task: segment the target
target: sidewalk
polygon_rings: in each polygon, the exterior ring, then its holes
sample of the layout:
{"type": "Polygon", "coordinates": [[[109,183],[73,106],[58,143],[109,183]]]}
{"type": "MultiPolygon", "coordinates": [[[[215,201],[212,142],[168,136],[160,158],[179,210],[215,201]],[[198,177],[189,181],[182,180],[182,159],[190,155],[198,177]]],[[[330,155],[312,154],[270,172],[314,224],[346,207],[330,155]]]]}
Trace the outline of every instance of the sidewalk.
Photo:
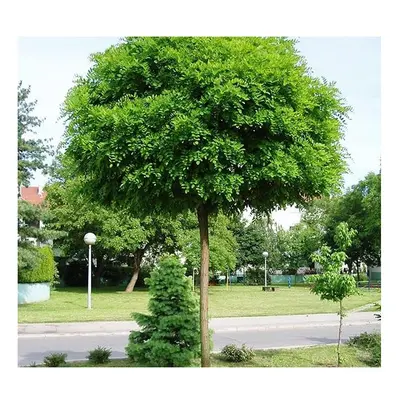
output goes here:
{"type": "MultiPolygon", "coordinates": [[[[326,314],[290,315],[283,316],[218,318],[210,320],[210,328],[217,332],[241,331],[264,330],[286,328],[293,328],[325,326],[338,326],[339,322],[339,318],[336,313],[326,314]]],[[[98,321],[94,322],[62,323],[18,324],[18,335],[22,337],[24,336],[39,335],[51,336],[66,335],[97,335],[127,334],[132,330],[138,330],[138,325],[133,321],[98,321]]],[[[380,323],[374,316],[375,312],[352,312],[345,317],[343,323],[348,326],[353,325],[378,324],[380,323]]]]}

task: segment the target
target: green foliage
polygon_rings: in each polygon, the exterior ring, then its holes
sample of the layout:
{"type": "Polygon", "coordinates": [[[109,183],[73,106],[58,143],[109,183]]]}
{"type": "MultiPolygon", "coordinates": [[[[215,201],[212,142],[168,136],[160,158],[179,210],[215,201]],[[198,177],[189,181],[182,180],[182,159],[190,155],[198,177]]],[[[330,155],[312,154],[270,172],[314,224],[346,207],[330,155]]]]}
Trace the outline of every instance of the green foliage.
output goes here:
{"type": "Polygon", "coordinates": [[[221,352],[221,356],[227,361],[229,362],[233,362],[237,363],[242,362],[249,361],[254,358],[255,354],[253,350],[244,345],[243,344],[241,348],[234,344],[230,344],[232,345],[227,345],[223,348],[221,352]]]}
{"type": "Polygon", "coordinates": [[[350,228],[357,231],[357,236],[353,239],[352,244],[347,251],[351,266],[351,262],[363,262],[370,266],[381,266],[381,173],[376,174],[371,172],[362,180],[352,187],[342,196],[335,199],[327,215],[326,226],[326,240],[330,245],[334,245],[334,234],[336,226],[342,221],[346,221],[350,228]]]}
{"type": "Polygon", "coordinates": [[[364,332],[357,336],[350,338],[348,342],[349,346],[354,346],[368,351],[370,355],[370,363],[372,366],[381,367],[381,334],[376,332],[370,333],[364,332]]]}
{"type": "Polygon", "coordinates": [[[41,247],[36,249],[39,260],[38,266],[31,268],[26,268],[18,270],[18,283],[30,283],[49,282],[53,282],[56,276],[57,271],[51,247],[47,246],[41,247]]]}
{"type": "MultiPolygon", "coordinates": [[[[232,232],[229,228],[230,220],[224,215],[220,213],[214,217],[210,218],[209,229],[210,259],[210,269],[214,272],[220,272],[225,274],[228,270],[232,272],[235,268],[236,262],[237,242],[232,232]]],[[[181,217],[183,227],[179,236],[179,244],[182,249],[182,253],[186,260],[185,263],[189,271],[200,267],[200,239],[197,220],[193,213],[188,213],[181,217]]]]}
{"type": "Polygon", "coordinates": [[[176,246],[179,222],[161,215],[139,219],[134,217],[130,211],[116,207],[115,205],[103,206],[91,201],[84,193],[85,180],[81,177],[72,177],[68,157],[59,157],[58,166],[53,168],[53,177],[57,176],[56,180],[47,187],[48,194],[47,201],[50,208],[52,219],[48,222],[47,226],[66,233],[54,242],[67,256],[81,259],[85,258],[87,250],[82,244],[83,237],[88,232],[95,232],[97,239],[96,244],[93,248],[93,253],[97,261],[97,267],[94,271],[96,278],[100,279],[100,271],[106,271],[111,266],[112,260],[117,259],[119,263],[126,262],[129,266],[141,268],[144,252],[151,252],[152,257],[156,257],[163,251],[171,250],[176,246]]]}
{"type": "Polygon", "coordinates": [[[95,364],[104,364],[110,361],[109,358],[112,352],[111,349],[99,346],[96,349],[89,351],[89,355],[86,357],[90,360],[89,361],[95,364]]]}
{"type": "Polygon", "coordinates": [[[124,39],[121,43],[93,56],[93,66],[85,77],[79,77],[67,96],[63,108],[67,126],[65,141],[77,173],[88,174],[87,190],[96,200],[123,203],[146,214],[151,212],[195,210],[202,203],[210,213],[219,209],[225,212],[242,210],[247,206],[268,213],[278,205],[301,204],[311,197],[327,194],[335,190],[345,169],[345,152],[340,143],[343,135],[342,129],[349,110],[334,84],[324,82],[310,74],[305,59],[298,54],[294,40],[276,37],[136,37],[124,39]]]}
{"type": "Polygon", "coordinates": [[[134,313],[133,317],[141,327],[141,331],[132,331],[129,337],[129,343],[125,350],[131,360],[152,366],[165,367],[177,367],[188,366],[200,353],[199,306],[198,297],[192,290],[191,278],[185,276],[185,269],[180,263],[177,257],[168,256],[162,259],[158,267],[152,273],[148,281],[151,298],[148,307],[151,315],[134,313]]]}
{"type": "Polygon", "coordinates": [[[298,268],[303,267],[311,267],[311,254],[318,250],[323,245],[323,231],[319,225],[307,223],[304,220],[289,229],[287,243],[288,243],[287,250],[288,256],[286,260],[289,269],[293,272],[297,271],[298,268]]]}
{"type": "MultiPolygon", "coordinates": [[[[63,110],[66,126],[65,138],[66,152],[73,160],[74,174],[87,176],[85,189],[94,200],[103,203],[116,203],[144,215],[181,212],[197,210],[203,243],[202,271],[208,273],[207,225],[209,216],[218,212],[232,214],[250,207],[260,212],[269,212],[278,207],[296,203],[301,204],[313,197],[331,193],[339,188],[342,173],[346,170],[345,151],[341,144],[343,129],[350,108],[345,105],[340,93],[335,86],[312,76],[304,58],[299,55],[294,40],[276,37],[127,37],[120,44],[92,56],[93,65],[85,77],[79,77],[65,99],[63,110]]],[[[202,307],[202,321],[206,318],[208,308],[202,307]]],[[[204,365],[209,365],[208,352],[203,359],[204,365]]],[[[205,306],[207,293],[200,299],[205,306]]],[[[207,332],[201,331],[205,341],[207,332]]]]}
{"type": "Polygon", "coordinates": [[[26,88],[22,87],[22,81],[20,81],[18,85],[18,185],[28,186],[30,180],[33,176],[33,172],[37,170],[45,170],[46,165],[45,160],[47,154],[51,154],[51,148],[46,140],[27,138],[27,135],[35,134],[35,128],[39,127],[43,121],[37,117],[32,115],[37,103],[37,100],[32,102],[28,100],[31,90],[30,85],[26,88]]]}
{"type": "Polygon", "coordinates": [[[342,301],[346,297],[358,293],[355,280],[353,276],[346,274],[340,274],[340,271],[346,258],[346,254],[342,251],[336,252],[332,252],[328,246],[324,245],[319,252],[312,255],[312,260],[322,265],[323,269],[323,273],[321,274],[313,275],[307,278],[307,282],[311,284],[311,291],[321,297],[321,300],[330,300],[336,302],[342,301]]]}
{"type": "Polygon", "coordinates": [[[44,358],[43,362],[46,367],[57,367],[64,366],[66,363],[67,354],[63,353],[53,353],[44,358]]]}
{"type": "Polygon", "coordinates": [[[287,232],[275,224],[269,219],[259,217],[254,219],[247,226],[243,221],[235,227],[234,232],[239,245],[238,252],[238,260],[237,264],[238,268],[244,267],[248,269],[247,275],[250,279],[250,274],[255,278],[258,274],[260,267],[264,272],[264,266],[265,260],[262,252],[268,251],[267,264],[268,271],[279,269],[285,269],[286,265],[286,258],[285,254],[289,245],[287,232]]]}
{"type": "MultiPolygon", "coordinates": [[[[53,239],[59,236],[60,233],[46,227],[41,229],[38,221],[47,222],[48,216],[48,211],[45,207],[32,204],[26,201],[18,200],[18,272],[21,276],[30,275],[35,270],[44,268],[41,265],[42,256],[39,250],[38,245],[42,243],[46,243],[49,239],[53,239]]],[[[46,281],[53,281],[51,279],[46,281]]]]}
{"type": "Polygon", "coordinates": [[[357,234],[357,231],[353,229],[349,229],[348,224],[347,222],[341,222],[336,228],[334,236],[334,240],[337,247],[340,251],[346,251],[351,245],[353,241],[357,234]]]}
{"type": "Polygon", "coordinates": [[[323,273],[309,277],[306,282],[311,284],[310,291],[320,296],[321,300],[327,300],[335,302],[339,302],[339,313],[340,318],[338,342],[337,353],[338,359],[338,368],[343,361],[340,354],[341,333],[342,329],[342,322],[344,315],[343,305],[342,303],[343,299],[351,295],[358,293],[356,282],[352,275],[342,274],[340,272],[344,262],[347,258],[345,251],[352,244],[352,239],[355,235],[355,230],[349,229],[347,223],[340,223],[335,230],[335,239],[340,251],[332,252],[329,246],[323,245],[320,250],[312,255],[312,260],[322,265],[323,269],[323,273]]]}

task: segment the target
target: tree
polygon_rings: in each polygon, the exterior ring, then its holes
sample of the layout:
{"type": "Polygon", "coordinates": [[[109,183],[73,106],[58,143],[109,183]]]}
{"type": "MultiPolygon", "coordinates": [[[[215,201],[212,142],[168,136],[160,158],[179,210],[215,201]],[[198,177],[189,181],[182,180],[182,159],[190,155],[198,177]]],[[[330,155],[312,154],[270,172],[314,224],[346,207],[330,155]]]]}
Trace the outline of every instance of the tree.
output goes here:
{"type": "Polygon", "coordinates": [[[323,243],[324,232],[314,225],[311,225],[303,220],[289,229],[287,242],[288,244],[288,248],[287,252],[289,256],[286,261],[291,272],[295,272],[298,268],[305,267],[312,267],[312,262],[311,255],[320,248],[323,243]]]}
{"type": "Polygon", "coordinates": [[[129,343],[126,349],[128,355],[132,360],[152,366],[163,367],[180,367],[189,366],[194,359],[200,355],[199,309],[197,294],[193,293],[191,279],[185,276],[185,269],[180,263],[177,257],[169,256],[161,260],[158,267],[152,272],[148,282],[150,288],[149,315],[134,313],[133,316],[141,328],[140,331],[132,331],[129,337],[129,343]]]}
{"type": "Polygon", "coordinates": [[[46,221],[48,217],[48,212],[45,207],[32,204],[23,200],[18,200],[18,269],[19,273],[24,273],[23,270],[33,270],[40,267],[42,260],[41,254],[39,250],[39,245],[59,236],[60,232],[46,227],[44,230],[40,225],[40,221],[46,221]]]}
{"type": "Polygon", "coordinates": [[[329,193],[336,188],[345,169],[345,153],[340,142],[343,135],[342,128],[349,110],[333,83],[324,82],[310,74],[305,59],[298,54],[294,41],[284,38],[212,37],[125,38],[122,43],[92,56],[93,66],[85,77],[80,77],[66,97],[62,112],[67,122],[65,141],[78,173],[87,174],[87,191],[99,201],[121,203],[144,214],[166,212],[175,213],[189,210],[197,212],[201,246],[200,299],[202,354],[202,366],[210,366],[208,334],[209,216],[221,211],[226,214],[241,211],[248,206],[261,212],[270,212],[275,208],[297,203],[301,204],[313,197],[329,193]]]}
{"type": "Polygon", "coordinates": [[[33,172],[37,170],[45,170],[46,165],[45,160],[47,154],[51,154],[51,148],[46,140],[29,138],[29,134],[35,134],[35,128],[39,127],[44,120],[32,115],[37,104],[37,100],[33,101],[29,101],[31,87],[24,88],[21,80],[18,86],[18,184],[28,186],[30,181],[33,176],[33,172]]]}
{"type": "MultiPolygon", "coordinates": [[[[225,274],[234,270],[236,263],[237,242],[232,232],[229,228],[230,220],[224,214],[219,213],[218,215],[210,219],[210,230],[209,234],[210,246],[210,270],[214,273],[221,272],[225,274]]],[[[200,246],[199,233],[197,225],[197,217],[192,213],[188,213],[181,217],[183,228],[181,232],[179,241],[183,256],[185,257],[185,265],[190,272],[194,269],[200,267],[200,246]]]]}
{"type": "Polygon", "coordinates": [[[82,194],[82,188],[86,182],[79,178],[69,178],[63,182],[55,182],[47,187],[48,194],[47,201],[51,212],[52,218],[48,226],[66,233],[54,243],[66,254],[80,258],[86,257],[86,249],[83,243],[83,237],[88,232],[95,232],[97,237],[94,253],[96,260],[96,265],[94,277],[94,286],[99,287],[100,279],[108,263],[115,259],[126,261],[132,267],[132,274],[125,291],[132,292],[137,281],[145,254],[150,252],[155,256],[160,254],[164,251],[173,248],[177,240],[179,222],[162,216],[147,217],[141,220],[132,216],[127,210],[111,206],[104,206],[92,202],[82,194]]]}
{"type": "Polygon", "coordinates": [[[239,246],[237,267],[247,270],[248,282],[255,284],[263,284],[265,275],[264,268],[264,260],[263,252],[268,251],[267,266],[269,274],[274,270],[280,270],[285,269],[285,254],[288,248],[288,235],[282,228],[278,226],[269,218],[258,217],[254,219],[247,225],[244,223],[235,227],[235,233],[239,246]]]}
{"type": "Polygon", "coordinates": [[[350,228],[359,232],[352,242],[351,246],[347,249],[349,273],[352,273],[353,265],[356,264],[357,274],[359,274],[359,268],[361,261],[371,266],[381,266],[381,173],[376,174],[372,172],[355,185],[350,188],[342,195],[330,200],[330,206],[326,209],[325,226],[325,240],[330,246],[334,246],[334,242],[335,227],[341,222],[347,222],[350,228]]]}
{"type": "Polygon", "coordinates": [[[341,269],[347,257],[345,251],[351,244],[352,240],[357,233],[353,230],[348,228],[347,223],[342,222],[337,227],[335,231],[335,241],[339,251],[332,252],[329,246],[323,245],[319,252],[313,254],[312,259],[322,265],[323,269],[323,273],[318,275],[311,276],[308,280],[311,284],[311,292],[320,296],[321,300],[327,300],[335,302],[339,302],[339,314],[340,318],[337,351],[337,364],[339,368],[341,363],[340,350],[342,327],[342,322],[345,315],[342,302],[344,298],[357,293],[356,282],[352,275],[345,274],[341,274],[341,269]]]}
{"type": "MultiPolygon", "coordinates": [[[[18,87],[18,186],[24,185],[28,187],[34,171],[45,168],[45,156],[50,152],[50,148],[44,140],[28,138],[28,136],[35,133],[35,128],[41,126],[42,120],[32,114],[38,101],[29,102],[30,88],[22,88],[22,82],[20,81],[18,87]]],[[[39,222],[46,218],[45,211],[42,207],[34,205],[22,200],[18,200],[18,267],[19,271],[26,269],[34,269],[39,267],[41,260],[40,254],[37,247],[37,242],[44,242],[54,237],[51,231],[40,229],[39,222]]]]}

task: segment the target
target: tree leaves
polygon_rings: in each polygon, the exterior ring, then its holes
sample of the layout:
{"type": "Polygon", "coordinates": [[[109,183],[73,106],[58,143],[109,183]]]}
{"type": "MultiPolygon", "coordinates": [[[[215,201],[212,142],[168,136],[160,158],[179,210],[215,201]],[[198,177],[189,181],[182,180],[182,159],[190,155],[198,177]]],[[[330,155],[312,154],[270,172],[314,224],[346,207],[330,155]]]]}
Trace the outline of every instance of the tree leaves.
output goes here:
{"type": "Polygon", "coordinates": [[[63,107],[68,126],[66,137],[69,145],[67,151],[75,161],[78,169],[88,174],[88,183],[97,199],[105,202],[118,201],[147,214],[151,212],[193,210],[201,203],[207,202],[210,210],[228,212],[250,206],[265,212],[295,202],[302,203],[304,198],[330,193],[337,185],[345,164],[340,141],[342,134],[338,117],[345,118],[349,109],[343,102],[336,88],[308,75],[304,60],[296,52],[293,41],[281,38],[126,38],[122,43],[94,56],[94,65],[85,78],[80,79],[69,93],[63,107]]]}

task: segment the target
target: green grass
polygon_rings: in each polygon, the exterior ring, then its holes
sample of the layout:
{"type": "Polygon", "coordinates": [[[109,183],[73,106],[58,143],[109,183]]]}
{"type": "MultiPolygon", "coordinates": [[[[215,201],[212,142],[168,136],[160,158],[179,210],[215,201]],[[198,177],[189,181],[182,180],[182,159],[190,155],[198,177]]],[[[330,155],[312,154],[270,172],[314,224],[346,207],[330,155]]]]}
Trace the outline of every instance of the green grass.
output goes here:
{"type": "MultiPolygon", "coordinates": [[[[52,291],[50,300],[41,303],[18,305],[18,323],[43,323],[95,321],[110,321],[131,320],[131,312],[146,312],[149,295],[146,290],[136,290],[132,293],[127,293],[114,289],[94,289],[92,293],[92,310],[86,309],[87,296],[86,288],[68,288],[52,291]]],[[[337,312],[338,308],[337,304],[326,301],[321,301],[318,296],[311,294],[308,288],[304,287],[280,288],[275,292],[262,292],[261,287],[251,286],[242,286],[236,285],[228,289],[224,286],[209,287],[209,314],[211,318],[222,317],[261,316],[299,314],[332,313],[337,312]]],[[[376,289],[361,290],[361,296],[353,296],[344,300],[344,306],[348,310],[379,301],[381,297],[380,291],[376,289]]]]}
{"type": "MultiPolygon", "coordinates": [[[[270,350],[264,351],[260,350],[256,350],[254,359],[248,362],[236,363],[232,363],[224,361],[219,354],[211,354],[211,366],[214,367],[336,367],[337,363],[336,346],[326,346],[319,346],[304,348],[281,350],[270,350]]],[[[370,357],[367,351],[345,345],[342,345],[341,352],[343,359],[342,367],[370,367],[370,357]]],[[[87,361],[74,362],[70,362],[65,366],[70,367],[142,367],[142,365],[135,364],[128,359],[119,359],[117,360],[111,360],[106,364],[95,365],[87,361]]],[[[200,367],[200,360],[197,360],[193,363],[193,367],[200,367]]]]}

